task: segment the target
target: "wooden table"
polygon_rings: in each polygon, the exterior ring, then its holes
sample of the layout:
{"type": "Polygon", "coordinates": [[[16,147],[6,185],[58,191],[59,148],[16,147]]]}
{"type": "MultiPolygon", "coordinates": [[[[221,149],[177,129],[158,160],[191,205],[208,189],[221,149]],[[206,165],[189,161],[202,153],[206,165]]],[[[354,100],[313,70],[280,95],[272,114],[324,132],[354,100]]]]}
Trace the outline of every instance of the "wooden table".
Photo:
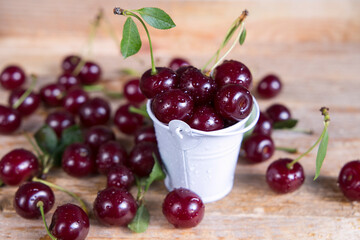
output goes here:
{"type": "MultiPolygon", "coordinates": [[[[121,3],[124,8],[132,9],[148,6],[160,7],[170,14],[177,25],[176,29],[165,31],[151,29],[158,66],[166,65],[172,57],[179,56],[187,58],[196,66],[201,67],[216,49],[233,19],[246,7],[250,13],[247,22],[248,35],[244,46],[236,48],[229,57],[244,62],[252,71],[255,82],[268,73],[273,72],[280,76],[284,84],[283,92],[275,99],[258,101],[262,110],[274,102],[284,103],[291,109],[294,118],[299,119],[299,128],[314,129],[314,135],[308,135],[286,131],[277,131],[273,135],[276,145],[297,147],[299,152],[303,152],[316,141],[322,130],[322,118],[318,109],[324,105],[330,108],[331,118],[329,148],[319,179],[314,182],[316,150],[301,160],[306,176],[305,184],[297,191],[291,194],[279,195],[269,190],[264,177],[267,166],[279,157],[294,157],[298,156],[277,151],[269,161],[255,165],[246,164],[243,159],[239,159],[233,191],[222,200],[206,204],[206,214],[200,225],[194,228],[185,230],[174,229],[161,214],[161,204],[167,192],[163,183],[155,183],[146,197],[151,216],[150,226],[146,233],[135,234],[123,227],[103,227],[92,217],[88,239],[360,239],[360,205],[345,199],[337,186],[338,173],[346,162],[360,158],[360,14],[360,2],[353,0],[285,1],[281,0],[265,1],[182,1],[176,0],[155,2],[126,0],[121,3]]],[[[54,81],[60,72],[59,63],[66,54],[79,52],[86,41],[89,25],[98,8],[102,7],[119,35],[125,19],[111,14],[112,8],[121,4],[117,1],[76,1],[65,0],[57,2],[20,0],[22,1],[0,1],[0,69],[10,63],[16,63],[24,67],[27,73],[37,73],[40,78],[39,86],[47,82],[54,81]]],[[[148,47],[143,30],[143,47],[139,55],[123,60],[116,46],[103,28],[94,42],[93,58],[104,68],[104,85],[120,91],[123,84],[128,78],[119,76],[118,69],[131,68],[141,72],[150,67],[148,47]]],[[[16,187],[2,187],[0,191],[0,239],[38,239],[46,233],[41,220],[25,220],[15,214],[12,202],[16,187]]],[[[68,176],[59,170],[54,170],[47,179],[81,195],[90,206],[94,200],[97,191],[105,187],[105,179],[102,175],[78,180],[68,176]]],[[[0,136],[0,157],[15,147],[31,148],[20,131],[10,136],[0,136]]],[[[34,115],[24,120],[21,130],[33,132],[41,125],[46,114],[43,108],[34,115]]],[[[74,201],[60,191],[56,191],[56,205],[74,201]]],[[[1,90],[0,103],[7,104],[8,92],[1,90]]],[[[118,138],[131,142],[131,138],[118,134],[118,138]]],[[[120,101],[112,101],[113,110],[119,105],[120,101]]],[[[49,221],[55,208],[46,216],[49,221]]]]}

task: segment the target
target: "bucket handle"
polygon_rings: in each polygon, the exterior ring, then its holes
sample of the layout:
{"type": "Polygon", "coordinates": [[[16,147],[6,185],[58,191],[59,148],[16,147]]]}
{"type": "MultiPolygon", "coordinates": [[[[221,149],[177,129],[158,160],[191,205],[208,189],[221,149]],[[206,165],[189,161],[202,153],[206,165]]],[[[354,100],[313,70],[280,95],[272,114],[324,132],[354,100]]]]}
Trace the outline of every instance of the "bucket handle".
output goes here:
{"type": "Polygon", "coordinates": [[[192,130],[190,126],[186,123],[180,120],[173,120],[169,122],[169,128],[172,134],[175,138],[179,145],[182,150],[187,150],[193,148],[194,148],[199,145],[202,140],[200,139],[202,138],[197,137],[192,134],[192,130]]]}

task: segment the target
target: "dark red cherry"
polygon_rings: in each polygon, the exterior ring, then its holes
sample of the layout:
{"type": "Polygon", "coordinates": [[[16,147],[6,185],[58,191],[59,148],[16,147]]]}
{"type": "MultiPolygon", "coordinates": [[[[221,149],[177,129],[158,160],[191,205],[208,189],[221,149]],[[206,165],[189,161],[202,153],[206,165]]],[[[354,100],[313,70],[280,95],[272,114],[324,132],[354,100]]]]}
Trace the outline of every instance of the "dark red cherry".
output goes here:
{"type": "Polygon", "coordinates": [[[95,62],[87,61],[84,65],[78,76],[82,84],[93,84],[100,80],[101,75],[102,71],[101,72],[101,67],[97,64],[95,62]]]}
{"type": "Polygon", "coordinates": [[[252,83],[252,76],[250,71],[243,63],[233,60],[227,60],[217,67],[216,68],[213,75],[219,88],[225,85],[230,84],[238,84],[250,90],[252,83]]]}
{"type": "Polygon", "coordinates": [[[127,82],[124,86],[124,87],[123,91],[124,95],[129,102],[137,104],[137,103],[141,103],[146,99],[145,95],[141,92],[140,87],[140,80],[138,79],[132,79],[128,81],[127,82]]]}
{"type": "Polygon", "coordinates": [[[66,148],[63,154],[62,159],[62,167],[65,172],[71,176],[76,177],[83,177],[88,175],[92,173],[94,169],[95,162],[93,154],[89,146],[83,143],[73,143],[66,148]]]}
{"type": "Polygon", "coordinates": [[[115,140],[115,135],[111,128],[110,128],[106,126],[98,125],[100,126],[94,126],[86,130],[84,134],[84,142],[91,148],[94,153],[98,153],[97,152],[101,145],[112,140],[115,140]]]}
{"type": "Polygon", "coordinates": [[[55,237],[60,240],[85,240],[88,234],[90,226],[89,218],[85,211],[78,206],[73,204],[68,203],[57,207],[57,208],[52,217],[51,223],[49,227],[51,234],[55,237]]]}
{"type": "Polygon", "coordinates": [[[183,188],[177,188],[167,194],[162,206],[162,212],[169,222],[177,228],[191,228],[197,226],[202,220],[204,216],[205,210],[205,206],[202,201],[200,197],[195,193],[187,189],[183,188]]]}
{"type": "Polygon", "coordinates": [[[61,85],[56,83],[52,83],[44,86],[40,89],[40,95],[43,101],[46,105],[50,107],[54,107],[61,106],[62,104],[63,99],[66,93],[66,90],[63,85],[61,85]]]}
{"type": "Polygon", "coordinates": [[[152,142],[140,142],[134,146],[129,156],[127,163],[127,165],[132,172],[134,173],[140,177],[144,177],[148,176],[151,172],[155,162],[154,159],[153,154],[156,154],[155,155],[160,162],[160,155],[159,153],[157,144],[156,144],[152,142]]]}
{"type": "Polygon", "coordinates": [[[190,96],[179,89],[174,89],[165,92],[156,96],[152,101],[151,106],[152,111],[158,120],[164,123],[168,123],[172,120],[176,119],[185,121],[189,119],[193,114],[194,102],[190,96]]]}
{"type": "Polygon", "coordinates": [[[29,179],[37,174],[39,170],[39,163],[37,158],[34,154],[29,151],[24,149],[19,148],[11,151],[2,157],[0,164],[0,179],[7,185],[16,186],[29,179]]]}
{"type": "Polygon", "coordinates": [[[282,158],[277,160],[270,164],[267,170],[266,175],[266,180],[270,188],[274,191],[278,193],[287,193],[292,192],[300,188],[303,183],[305,179],[305,175],[302,167],[299,163],[295,163],[291,169],[286,166],[293,160],[288,158],[282,158]]]}
{"type": "Polygon", "coordinates": [[[137,130],[134,137],[135,141],[135,145],[136,144],[140,142],[152,142],[157,143],[157,141],[154,127],[152,126],[145,126],[147,127],[143,127],[137,130]]]}
{"type": "Polygon", "coordinates": [[[338,178],[338,182],[340,190],[342,191],[345,197],[351,201],[359,201],[360,199],[360,162],[359,160],[355,160],[347,163],[343,166],[339,174],[338,178]]]}
{"type": "Polygon", "coordinates": [[[282,84],[278,76],[274,75],[271,74],[264,77],[258,84],[257,88],[257,92],[261,98],[270,98],[274,97],[280,93],[282,86],[282,84]]]}
{"type": "Polygon", "coordinates": [[[242,86],[237,84],[228,84],[221,88],[217,93],[214,100],[215,108],[220,115],[224,118],[231,120],[235,120],[239,121],[247,117],[251,113],[253,104],[253,100],[252,96],[248,90],[242,86]]]}
{"type": "Polygon", "coordinates": [[[105,100],[99,97],[98,97],[91,99],[83,104],[81,106],[79,110],[79,115],[82,125],[86,127],[89,127],[97,125],[105,125],[109,121],[111,113],[111,111],[109,103],[105,100]]]}
{"type": "Polygon", "coordinates": [[[69,127],[75,125],[75,120],[74,116],[70,113],[66,111],[59,110],[51,113],[48,115],[45,121],[46,124],[53,129],[59,138],[61,137],[63,130],[64,130],[69,127]]]}
{"type": "MultiPolygon", "coordinates": [[[[22,116],[27,116],[31,114],[36,111],[39,106],[41,101],[40,97],[37,93],[31,92],[25,99],[18,107],[17,109],[22,116]]],[[[23,89],[19,88],[12,91],[9,97],[8,102],[10,107],[14,107],[13,106],[21,97],[26,91],[27,90],[23,89]]]]}
{"type": "Polygon", "coordinates": [[[190,68],[194,68],[193,66],[189,65],[188,66],[184,66],[177,69],[176,72],[176,74],[179,81],[182,75],[186,70],[190,68]]]}
{"type": "Polygon", "coordinates": [[[127,104],[120,106],[117,110],[114,116],[114,123],[120,131],[126,134],[133,134],[142,126],[144,122],[144,118],[140,115],[135,113],[131,113],[129,110],[130,106],[133,106],[130,104],[127,104]]]}
{"type": "Polygon", "coordinates": [[[202,74],[202,73],[198,68],[190,67],[181,75],[179,83],[179,88],[189,95],[193,98],[195,104],[202,104],[206,103],[211,102],[217,90],[217,85],[213,79],[202,74]]]}
{"type": "Polygon", "coordinates": [[[151,69],[147,70],[142,76],[140,80],[140,87],[141,91],[146,97],[150,99],[154,97],[158,94],[169,90],[177,88],[178,84],[177,78],[176,77],[176,73],[172,70],[168,68],[158,67],[160,68],[155,68],[157,69],[157,73],[153,75],[151,73],[151,69]]]}
{"type": "Polygon", "coordinates": [[[258,134],[253,134],[244,140],[243,147],[243,148],[245,152],[245,159],[250,162],[253,163],[259,163],[265,161],[270,158],[273,154],[275,149],[274,143],[270,136],[258,134]]]}
{"type": "Polygon", "coordinates": [[[70,55],[66,57],[65,57],[62,62],[62,66],[61,66],[64,72],[71,73],[73,72],[79,63],[80,63],[81,59],[79,56],[74,55],[70,55]]]}
{"type": "Polygon", "coordinates": [[[274,104],[272,105],[266,109],[266,113],[269,118],[274,122],[277,122],[291,119],[291,114],[289,109],[283,105],[281,104],[274,104]]]}
{"type": "Polygon", "coordinates": [[[106,225],[125,226],[131,222],[135,216],[137,209],[137,205],[135,200],[131,194],[127,190],[120,188],[115,187],[111,187],[103,190],[98,193],[94,203],[93,209],[95,217],[99,220],[98,221],[106,225]]]}
{"type": "Polygon", "coordinates": [[[70,89],[65,97],[64,97],[62,106],[69,112],[73,114],[78,114],[80,108],[83,104],[89,100],[89,98],[88,93],[81,89],[76,87],[71,89],[70,89]]]}
{"type": "Polygon", "coordinates": [[[0,75],[0,82],[3,88],[7,89],[8,90],[13,90],[20,87],[22,85],[23,85],[26,80],[26,76],[24,72],[21,67],[15,65],[11,65],[4,68],[0,75]]]}
{"type": "Polygon", "coordinates": [[[44,184],[37,182],[29,182],[20,186],[16,192],[13,204],[15,209],[16,213],[20,216],[27,219],[35,219],[41,217],[41,213],[36,204],[40,201],[44,203],[43,207],[45,215],[53,206],[55,201],[55,197],[53,192],[50,187],[44,184]]]}
{"type": "Polygon", "coordinates": [[[262,112],[260,112],[259,118],[257,123],[256,124],[253,130],[253,134],[260,134],[270,136],[272,132],[272,120],[268,117],[262,112]]]}
{"type": "Polygon", "coordinates": [[[211,131],[218,130],[224,128],[224,123],[222,117],[217,113],[213,107],[207,106],[201,106],[194,109],[194,112],[192,116],[187,122],[191,128],[204,131],[211,131]]]}
{"type": "Polygon", "coordinates": [[[68,90],[73,87],[81,84],[80,79],[76,76],[75,76],[70,73],[64,72],[66,73],[61,74],[58,78],[57,83],[63,86],[64,86],[65,89],[68,90]]]}
{"type": "Polygon", "coordinates": [[[102,174],[107,174],[111,168],[115,165],[123,165],[126,163],[127,159],[127,153],[125,149],[119,142],[113,141],[109,141],[101,145],[98,151],[96,159],[96,167],[98,171],[102,174]]]}
{"type": "Polygon", "coordinates": [[[20,126],[21,124],[22,118],[19,112],[16,110],[6,106],[0,105],[0,134],[8,134],[12,133],[17,130],[20,126]]]}
{"type": "Polygon", "coordinates": [[[190,64],[187,60],[180,58],[175,58],[171,60],[169,64],[169,69],[170,67],[173,71],[177,71],[180,67],[189,66],[190,64]]]}
{"type": "Polygon", "coordinates": [[[135,179],[133,173],[126,167],[122,165],[117,165],[113,167],[112,167],[107,174],[107,188],[112,187],[123,188],[128,190],[134,185],[135,179]]]}

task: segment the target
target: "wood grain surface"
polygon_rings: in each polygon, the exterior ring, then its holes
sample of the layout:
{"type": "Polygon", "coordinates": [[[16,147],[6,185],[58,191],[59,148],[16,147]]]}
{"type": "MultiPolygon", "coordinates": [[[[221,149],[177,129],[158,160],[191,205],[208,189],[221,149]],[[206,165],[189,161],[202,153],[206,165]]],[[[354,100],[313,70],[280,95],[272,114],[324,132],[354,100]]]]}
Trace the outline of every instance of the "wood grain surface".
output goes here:
{"type": "MultiPolygon", "coordinates": [[[[294,118],[299,119],[299,128],[313,129],[314,135],[307,135],[285,131],[276,131],[273,136],[276,145],[296,147],[301,153],[313,144],[322,131],[322,118],[318,109],[323,106],[329,107],[331,115],[329,149],[319,179],[314,182],[316,150],[312,152],[301,160],[306,176],[305,184],[295,193],[281,195],[275,194],[268,188],[264,177],[267,166],[279,157],[298,157],[277,151],[271,159],[261,164],[250,165],[240,158],[237,166],[234,187],[231,193],[220,201],[206,204],[205,216],[199,227],[183,230],[176,229],[166,221],[161,211],[161,204],[167,192],[162,182],[154,184],[146,197],[151,216],[149,229],[143,234],[133,234],[127,228],[101,226],[91,215],[91,226],[88,239],[324,239],[360,239],[360,207],[358,203],[346,201],[337,185],[338,172],[346,162],[360,158],[360,1],[350,0],[287,1],[283,0],[261,1],[182,1],[178,0],[166,1],[72,1],[68,0],[58,1],[10,1],[0,0],[0,69],[11,63],[16,63],[24,67],[27,73],[39,74],[38,88],[46,82],[54,81],[60,73],[60,63],[63,57],[70,53],[82,53],[91,21],[99,8],[103,8],[109,20],[115,27],[119,39],[124,18],[112,15],[112,8],[116,6],[132,9],[148,6],[161,7],[172,16],[178,27],[168,31],[151,29],[158,66],[166,65],[173,56],[187,57],[195,66],[201,67],[217,48],[232,21],[246,8],[251,12],[246,23],[248,35],[244,45],[235,49],[229,57],[244,62],[252,71],[255,83],[267,73],[277,73],[285,84],[282,93],[275,99],[258,101],[262,110],[271,104],[277,102],[286,104],[291,110],[294,118]]],[[[144,40],[140,54],[125,60],[120,55],[118,45],[109,37],[104,24],[95,40],[93,54],[89,57],[97,60],[104,70],[103,82],[106,87],[120,91],[127,78],[119,74],[120,69],[131,68],[141,72],[150,67],[149,51],[144,32],[140,31],[144,40]]],[[[16,215],[12,203],[16,187],[0,187],[0,239],[38,239],[46,234],[41,220],[25,220],[16,215]]],[[[63,186],[81,195],[90,207],[93,202],[97,192],[105,187],[105,177],[99,176],[77,179],[68,176],[60,170],[53,170],[47,180],[63,186]]],[[[42,107],[36,114],[24,120],[20,131],[10,136],[0,136],[0,157],[15,147],[31,148],[21,131],[34,132],[43,122],[47,112],[42,107]]],[[[55,191],[57,205],[74,201],[62,192],[55,191]]],[[[0,90],[0,104],[7,104],[8,91],[0,90]]],[[[131,147],[132,139],[117,132],[117,136],[131,147]]],[[[122,101],[112,101],[113,111],[122,101]]],[[[48,224],[55,206],[47,216],[48,224]]]]}

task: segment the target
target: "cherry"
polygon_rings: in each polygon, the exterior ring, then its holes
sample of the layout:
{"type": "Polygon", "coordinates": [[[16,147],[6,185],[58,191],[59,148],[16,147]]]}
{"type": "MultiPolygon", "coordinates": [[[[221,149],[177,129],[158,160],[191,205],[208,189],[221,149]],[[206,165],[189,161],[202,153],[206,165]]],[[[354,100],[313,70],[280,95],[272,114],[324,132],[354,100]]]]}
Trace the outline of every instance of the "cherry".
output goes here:
{"type": "Polygon", "coordinates": [[[82,240],[86,239],[89,231],[90,225],[88,216],[83,209],[76,205],[68,203],[57,207],[57,208],[52,217],[51,223],[49,229],[52,235],[58,239],[67,240],[82,240]]]}
{"type": "Polygon", "coordinates": [[[281,104],[274,104],[272,105],[266,109],[266,113],[269,118],[274,122],[277,122],[291,119],[291,114],[289,109],[283,105],[281,104]]]}
{"type": "Polygon", "coordinates": [[[154,127],[152,126],[147,126],[142,128],[141,128],[137,130],[134,137],[135,141],[135,145],[136,144],[140,142],[152,142],[157,143],[157,141],[154,127]]]}
{"type": "Polygon", "coordinates": [[[97,82],[100,79],[101,75],[101,69],[99,65],[93,62],[89,61],[85,62],[85,63],[78,76],[82,84],[93,84],[97,82]]]}
{"type": "Polygon", "coordinates": [[[248,90],[244,87],[240,85],[236,84],[229,84],[222,87],[217,93],[214,100],[215,108],[222,117],[231,120],[235,120],[239,121],[247,117],[251,113],[252,109],[253,101],[252,96],[248,90]]]}
{"type": "Polygon", "coordinates": [[[262,112],[260,112],[259,118],[257,123],[256,124],[253,130],[253,134],[260,134],[270,136],[272,132],[272,120],[268,117],[262,112]]]}
{"type": "Polygon", "coordinates": [[[65,149],[65,150],[62,157],[62,167],[65,172],[71,176],[76,177],[83,177],[88,175],[93,172],[95,163],[93,155],[91,150],[90,147],[83,143],[74,143],[70,145],[65,149]]]}
{"type": "Polygon", "coordinates": [[[187,189],[183,188],[177,188],[167,194],[162,206],[162,212],[169,222],[177,228],[191,228],[197,226],[202,220],[204,216],[205,210],[205,206],[202,201],[200,197],[195,193],[187,189]]]}
{"type": "Polygon", "coordinates": [[[110,169],[115,165],[122,165],[126,163],[127,157],[127,153],[123,146],[118,142],[114,141],[109,141],[101,145],[98,151],[96,159],[96,167],[98,171],[102,174],[107,174],[110,169]]]}
{"type": "Polygon", "coordinates": [[[288,158],[282,158],[277,160],[270,164],[267,170],[266,175],[266,180],[270,188],[274,191],[278,193],[287,193],[292,192],[300,188],[304,181],[305,177],[303,169],[300,163],[295,163],[290,170],[286,165],[293,161],[288,158]]]}
{"type": "Polygon", "coordinates": [[[24,71],[18,66],[14,65],[10,65],[3,69],[3,70],[0,75],[0,82],[3,88],[7,89],[8,90],[13,90],[20,87],[25,82],[26,78],[24,71]]]}
{"type": "Polygon", "coordinates": [[[117,110],[114,117],[114,123],[120,131],[126,134],[134,134],[142,125],[144,121],[143,116],[140,115],[136,113],[131,113],[129,110],[130,106],[133,106],[130,104],[127,104],[120,106],[117,110]]]}
{"type": "Polygon", "coordinates": [[[19,187],[15,194],[14,203],[13,203],[16,213],[22,217],[28,219],[35,219],[41,217],[41,213],[37,205],[38,202],[41,201],[44,203],[44,213],[47,213],[53,206],[55,201],[55,197],[53,192],[50,187],[42,183],[38,182],[29,182],[24,184],[19,187]]]}
{"type": "Polygon", "coordinates": [[[69,112],[60,110],[61,111],[56,111],[49,114],[46,119],[45,122],[47,125],[53,129],[59,138],[61,137],[63,130],[64,130],[69,127],[75,125],[75,120],[74,116],[70,113],[69,112]]]}
{"type": "Polygon", "coordinates": [[[141,91],[146,97],[150,99],[156,96],[157,94],[162,93],[171,89],[173,89],[177,88],[178,84],[177,78],[176,77],[176,73],[172,70],[168,68],[160,67],[158,67],[157,69],[156,67],[157,73],[153,75],[151,73],[151,69],[147,70],[142,76],[140,80],[140,87],[141,91]]]}
{"type": "Polygon", "coordinates": [[[193,98],[195,104],[201,104],[205,103],[210,102],[215,94],[217,89],[217,85],[213,79],[202,74],[202,72],[198,69],[193,67],[189,67],[185,72],[183,72],[180,78],[179,87],[182,90],[193,98]]]}
{"type": "Polygon", "coordinates": [[[185,66],[189,66],[190,64],[187,60],[180,58],[175,58],[171,60],[169,64],[169,69],[170,67],[173,71],[177,71],[180,68],[185,66]]]}
{"type": "Polygon", "coordinates": [[[99,192],[94,202],[93,210],[94,214],[98,221],[106,225],[125,226],[131,222],[135,216],[137,209],[137,205],[135,200],[131,194],[127,190],[115,187],[110,187],[99,192]]]}
{"type": "Polygon", "coordinates": [[[151,172],[155,162],[154,159],[153,154],[156,154],[155,155],[160,162],[160,155],[159,153],[157,144],[156,144],[152,142],[140,142],[134,146],[130,154],[128,159],[127,164],[130,170],[134,173],[140,177],[144,177],[149,175],[151,172]]]}
{"type": "Polygon", "coordinates": [[[16,110],[8,107],[6,106],[0,105],[0,134],[9,134],[15,131],[20,127],[22,118],[21,117],[20,113],[16,110]]]}
{"type": "Polygon", "coordinates": [[[109,127],[100,125],[98,126],[94,126],[86,130],[84,136],[84,141],[96,154],[100,146],[109,141],[114,140],[115,140],[115,135],[113,131],[109,127]]]}
{"type": "Polygon", "coordinates": [[[40,89],[40,95],[43,101],[46,105],[50,107],[54,107],[61,106],[62,104],[63,99],[66,93],[66,90],[63,85],[61,85],[57,83],[52,83],[44,86],[40,89]]]}
{"type": "Polygon", "coordinates": [[[74,55],[70,55],[66,57],[65,57],[63,61],[62,62],[62,67],[63,71],[68,73],[72,73],[80,62],[81,60],[82,59],[78,56],[74,55]]]}
{"type": "MultiPolygon", "coordinates": [[[[27,116],[31,114],[36,111],[36,110],[39,106],[41,101],[40,97],[37,93],[31,92],[17,108],[17,109],[22,116],[27,116]]],[[[19,88],[12,91],[8,99],[9,106],[13,108],[14,105],[21,97],[26,91],[27,90],[19,88]]]]}
{"type": "Polygon", "coordinates": [[[230,84],[238,84],[250,90],[252,83],[252,76],[250,71],[243,63],[233,60],[226,60],[214,70],[214,75],[213,73],[216,83],[218,84],[219,88],[225,85],[230,84]]]}
{"type": "Polygon", "coordinates": [[[64,86],[65,89],[68,90],[73,87],[76,86],[80,85],[80,79],[76,76],[75,76],[70,73],[64,72],[66,73],[61,74],[58,78],[57,83],[63,86],[64,86]]]}
{"type": "Polygon", "coordinates": [[[185,121],[189,119],[192,115],[194,106],[194,102],[190,96],[179,89],[174,89],[165,92],[156,96],[152,101],[151,106],[152,111],[158,120],[164,123],[168,123],[172,120],[176,119],[185,121]]]}
{"type": "Polygon", "coordinates": [[[140,80],[138,79],[130,79],[124,86],[123,91],[124,95],[129,102],[134,103],[141,103],[146,99],[145,95],[141,92],[140,87],[140,80]]]}
{"type": "Polygon", "coordinates": [[[107,188],[112,187],[123,188],[128,190],[134,185],[135,179],[133,173],[126,167],[122,165],[119,165],[112,167],[107,174],[107,188]]]}
{"type": "Polygon", "coordinates": [[[34,154],[29,151],[24,149],[19,148],[11,151],[2,157],[0,164],[0,178],[5,184],[9,185],[14,186],[18,185],[34,176],[38,173],[39,169],[39,163],[37,158],[34,154]]]}
{"type": "Polygon", "coordinates": [[[245,139],[244,141],[243,148],[245,152],[245,159],[252,163],[259,163],[264,161],[268,159],[273,155],[275,148],[274,143],[270,136],[258,134],[254,134],[245,139]]]}
{"type": "Polygon", "coordinates": [[[80,108],[83,104],[89,100],[89,97],[87,93],[83,90],[75,87],[75,88],[70,89],[65,97],[64,97],[62,106],[69,112],[73,114],[77,114],[80,108]]]}
{"type": "Polygon", "coordinates": [[[360,162],[359,160],[355,160],[347,163],[343,166],[339,174],[338,178],[338,182],[340,190],[343,192],[344,196],[350,200],[351,201],[359,201],[360,199],[360,162]]]}
{"type": "Polygon", "coordinates": [[[265,76],[258,84],[257,89],[257,91],[260,97],[265,98],[270,98],[274,97],[280,93],[282,86],[282,84],[278,76],[270,74],[270,75],[265,76]]]}
{"type": "Polygon", "coordinates": [[[189,65],[187,66],[183,66],[177,69],[176,72],[176,74],[179,81],[182,75],[186,70],[190,68],[194,68],[193,66],[189,65]]]}
{"type": "Polygon", "coordinates": [[[192,116],[187,122],[191,128],[204,131],[211,131],[218,130],[224,128],[224,123],[221,116],[217,113],[216,113],[215,109],[209,106],[201,106],[194,109],[194,112],[192,116]]]}
{"type": "Polygon", "coordinates": [[[105,100],[99,97],[94,97],[96,98],[91,99],[83,104],[80,108],[79,111],[79,115],[82,125],[86,127],[89,127],[97,125],[104,125],[109,121],[111,109],[109,103],[105,100]]]}

